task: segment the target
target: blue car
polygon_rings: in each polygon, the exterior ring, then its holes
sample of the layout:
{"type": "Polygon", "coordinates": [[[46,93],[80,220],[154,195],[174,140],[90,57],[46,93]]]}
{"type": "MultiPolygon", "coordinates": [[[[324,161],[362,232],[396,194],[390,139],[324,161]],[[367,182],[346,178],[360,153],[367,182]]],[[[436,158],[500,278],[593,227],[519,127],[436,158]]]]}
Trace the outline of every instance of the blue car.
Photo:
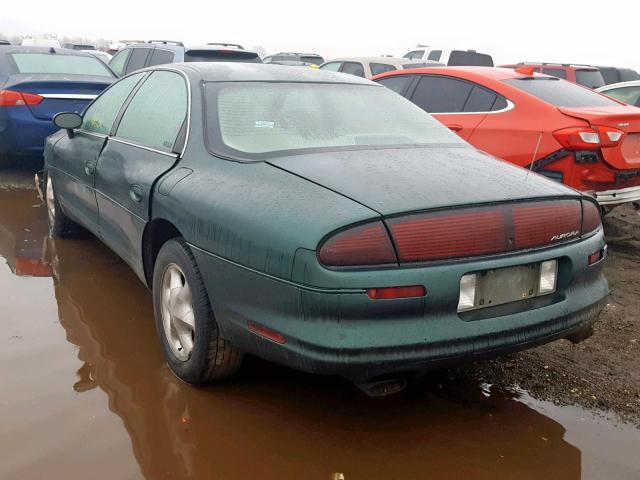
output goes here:
{"type": "Polygon", "coordinates": [[[15,156],[41,156],[46,137],[59,129],[53,123],[52,118],[57,112],[70,111],[81,112],[103,90],[116,79],[116,75],[102,62],[88,53],[49,47],[32,47],[0,45],[0,157],[15,156]]]}

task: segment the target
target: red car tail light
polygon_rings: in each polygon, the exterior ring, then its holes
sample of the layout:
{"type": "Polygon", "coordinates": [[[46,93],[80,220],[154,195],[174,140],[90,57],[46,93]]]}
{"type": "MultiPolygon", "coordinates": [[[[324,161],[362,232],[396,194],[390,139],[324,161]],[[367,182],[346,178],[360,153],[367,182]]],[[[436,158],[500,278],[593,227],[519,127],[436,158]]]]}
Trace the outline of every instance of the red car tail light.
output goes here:
{"type": "Polygon", "coordinates": [[[612,127],[606,126],[597,126],[599,134],[602,147],[608,148],[609,147],[615,147],[619,145],[624,135],[623,131],[612,127]]]}
{"type": "Polygon", "coordinates": [[[348,229],[338,233],[326,240],[320,249],[319,256],[321,263],[328,266],[352,266],[393,264],[397,263],[395,252],[387,231],[382,222],[378,221],[348,229]]]}
{"type": "Polygon", "coordinates": [[[375,288],[371,288],[367,289],[367,293],[370,298],[375,300],[386,299],[413,298],[426,296],[426,290],[424,286],[418,285],[416,286],[395,287],[375,288]]]}
{"type": "Polygon", "coordinates": [[[540,202],[536,204],[529,204],[514,207],[512,212],[514,231],[514,246],[518,249],[530,248],[555,243],[559,241],[572,239],[580,236],[582,215],[580,203],[576,201],[556,201],[554,202],[540,202]]]}
{"type": "Polygon", "coordinates": [[[555,139],[565,148],[571,150],[596,150],[602,147],[599,132],[592,128],[588,127],[571,127],[553,132],[555,139]]]}
{"type": "Polygon", "coordinates": [[[582,221],[581,234],[584,235],[588,234],[598,229],[602,226],[602,222],[601,215],[599,209],[596,204],[590,201],[586,200],[582,200],[582,221]]]}
{"type": "Polygon", "coordinates": [[[44,99],[42,96],[34,94],[9,90],[0,90],[0,106],[13,106],[32,105],[36,105],[40,103],[44,99]]]}
{"type": "Polygon", "coordinates": [[[500,207],[480,207],[421,214],[392,219],[388,222],[397,248],[400,262],[415,262],[490,254],[505,251],[507,247],[504,215],[500,207]]]}

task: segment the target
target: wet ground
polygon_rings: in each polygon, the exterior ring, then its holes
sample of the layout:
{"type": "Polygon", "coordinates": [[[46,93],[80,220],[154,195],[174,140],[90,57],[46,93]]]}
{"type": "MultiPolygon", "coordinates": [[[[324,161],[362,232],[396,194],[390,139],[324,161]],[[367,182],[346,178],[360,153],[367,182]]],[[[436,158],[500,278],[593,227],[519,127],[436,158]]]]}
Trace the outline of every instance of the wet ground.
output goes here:
{"type": "Polygon", "coordinates": [[[178,381],[163,363],[154,328],[150,295],[124,263],[92,236],[53,242],[47,238],[46,215],[32,186],[32,174],[27,170],[0,171],[0,422],[0,479],[165,479],[334,479],[342,473],[346,480],[405,479],[640,479],[640,419],[638,326],[640,274],[632,230],[626,231],[626,221],[634,222],[634,211],[621,212],[607,269],[615,292],[594,337],[577,347],[561,342],[499,360],[434,374],[412,384],[403,394],[381,399],[369,399],[343,380],[302,374],[251,358],[233,381],[205,388],[193,388],[178,381]]]}

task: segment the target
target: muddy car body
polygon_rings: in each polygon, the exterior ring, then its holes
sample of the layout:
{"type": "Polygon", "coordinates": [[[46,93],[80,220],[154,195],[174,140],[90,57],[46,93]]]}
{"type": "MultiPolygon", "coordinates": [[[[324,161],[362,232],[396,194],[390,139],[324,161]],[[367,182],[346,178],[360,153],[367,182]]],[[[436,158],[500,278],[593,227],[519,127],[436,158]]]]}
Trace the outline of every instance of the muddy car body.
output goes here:
{"type": "Polygon", "coordinates": [[[595,202],[580,193],[479,152],[406,100],[375,83],[354,77],[283,66],[226,64],[183,64],[144,70],[117,81],[79,117],[56,118],[57,125],[67,128],[49,137],[46,148],[46,193],[53,233],[63,235],[77,222],[86,227],[123,258],[153,291],[157,328],[170,367],[182,378],[195,384],[223,377],[236,369],[244,351],[306,371],[340,375],[356,380],[421,372],[439,365],[489,356],[587,332],[602,306],[609,289],[600,269],[606,246],[595,202]],[[118,104],[105,125],[96,120],[95,109],[118,104]],[[147,98],[163,98],[163,104],[143,101],[147,98]]]}

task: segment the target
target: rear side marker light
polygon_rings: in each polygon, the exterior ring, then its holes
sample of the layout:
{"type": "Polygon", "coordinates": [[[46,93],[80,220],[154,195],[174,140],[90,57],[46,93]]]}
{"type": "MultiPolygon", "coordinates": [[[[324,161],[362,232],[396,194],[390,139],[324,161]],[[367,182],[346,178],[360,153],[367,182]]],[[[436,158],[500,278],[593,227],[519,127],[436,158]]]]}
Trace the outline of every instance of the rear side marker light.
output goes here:
{"type": "Polygon", "coordinates": [[[420,285],[416,286],[395,287],[375,288],[367,289],[367,293],[370,299],[376,300],[423,297],[426,295],[426,287],[420,285]]]}
{"type": "Polygon", "coordinates": [[[549,260],[541,263],[540,268],[540,275],[539,280],[538,295],[543,295],[555,292],[556,288],[557,276],[557,260],[549,260]]]}
{"type": "Polygon", "coordinates": [[[601,249],[588,256],[588,265],[591,266],[597,263],[603,259],[604,257],[604,249],[601,249]]]}
{"type": "Polygon", "coordinates": [[[251,332],[261,337],[265,338],[278,344],[286,344],[286,338],[281,334],[268,328],[253,322],[248,322],[247,329],[251,332]]]}
{"type": "Polygon", "coordinates": [[[10,90],[0,90],[0,106],[13,106],[36,105],[43,101],[43,97],[39,95],[29,93],[21,92],[10,90]]]}

